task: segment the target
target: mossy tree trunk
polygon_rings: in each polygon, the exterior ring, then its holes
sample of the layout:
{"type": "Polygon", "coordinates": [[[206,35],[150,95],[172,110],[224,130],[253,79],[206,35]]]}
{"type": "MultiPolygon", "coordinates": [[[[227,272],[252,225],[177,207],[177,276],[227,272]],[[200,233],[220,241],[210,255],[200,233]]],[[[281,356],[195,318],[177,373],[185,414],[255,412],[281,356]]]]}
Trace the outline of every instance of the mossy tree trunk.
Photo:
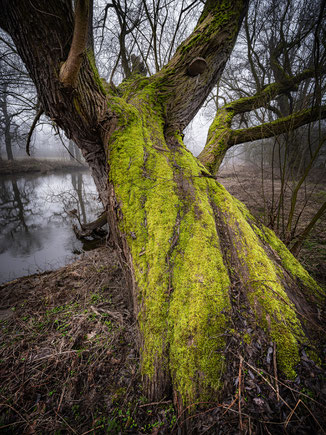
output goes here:
{"type": "Polygon", "coordinates": [[[223,391],[226,362],[233,358],[229,343],[258,340],[276,345],[279,370],[287,377],[293,377],[300,362],[300,348],[305,345],[313,351],[318,345],[318,320],[324,295],[319,287],[270,230],[259,225],[242,204],[235,199],[216,181],[207,168],[183,146],[181,132],[196,113],[221,74],[232,48],[247,5],[245,1],[216,2],[207,1],[198,24],[193,33],[178,49],[174,57],[164,69],[151,78],[136,76],[113,90],[98,77],[92,51],[85,52],[75,88],[71,89],[60,82],[59,71],[69,52],[73,26],[73,15],[69,1],[46,1],[2,0],[0,4],[5,17],[0,19],[1,26],[10,33],[36,85],[45,113],[65,131],[78,145],[90,166],[103,203],[107,210],[113,239],[129,279],[129,295],[139,326],[139,344],[142,374],[148,396],[156,401],[172,390],[174,399],[181,409],[195,402],[216,399],[223,391]],[[198,77],[190,77],[186,72],[190,61],[197,57],[205,58],[207,69],[198,77]]]}

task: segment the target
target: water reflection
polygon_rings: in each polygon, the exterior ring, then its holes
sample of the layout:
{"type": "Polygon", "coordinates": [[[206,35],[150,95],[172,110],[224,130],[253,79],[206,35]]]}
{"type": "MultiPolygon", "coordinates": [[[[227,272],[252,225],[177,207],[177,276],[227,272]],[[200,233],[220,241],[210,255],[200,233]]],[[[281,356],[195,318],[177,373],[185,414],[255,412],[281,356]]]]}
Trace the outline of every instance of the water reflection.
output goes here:
{"type": "Polygon", "coordinates": [[[69,174],[31,175],[20,177],[0,177],[0,283],[24,275],[58,267],[65,264],[73,258],[73,253],[80,251],[82,246],[73,233],[69,211],[74,209],[79,220],[83,223],[94,219],[99,213],[101,207],[97,199],[96,189],[89,173],[80,172],[69,174]]]}
{"type": "Polygon", "coordinates": [[[82,178],[81,174],[71,174],[71,179],[72,185],[76,193],[77,193],[78,201],[77,203],[80,208],[81,209],[76,211],[78,212],[77,216],[81,217],[81,223],[85,224],[86,222],[87,224],[86,212],[85,207],[83,191],[84,193],[84,187],[82,178]]]}

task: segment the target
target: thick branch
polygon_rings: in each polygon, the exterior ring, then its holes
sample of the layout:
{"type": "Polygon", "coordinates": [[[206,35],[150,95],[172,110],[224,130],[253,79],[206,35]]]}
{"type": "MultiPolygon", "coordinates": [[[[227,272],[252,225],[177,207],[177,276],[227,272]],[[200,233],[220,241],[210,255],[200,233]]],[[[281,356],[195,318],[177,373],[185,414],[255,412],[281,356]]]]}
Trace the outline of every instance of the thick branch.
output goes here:
{"type": "Polygon", "coordinates": [[[278,120],[245,129],[233,130],[230,132],[230,136],[228,142],[228,149],[234,145],[256,140],[272,137],[276,135],[282,134],[290,130],[293,130],[304,125],[317,120],[326,118],[326,104],[325,106],[317,107],[294,113],[286,117],[278,119],[278,120]]]}
{"type": "MultiPolygon", "coordinates": [[[[96,220],[85,224],[82,224],[78,218],[81,229],[79,230],[75,225],[73,228],[76,235],[78,239],[88,237],[93,235],[94,231],[98,229],[103,227],[107,222],[107,213],[105,210],[96,220]]],[[[73,212],[69,212],[77,218],[79,217],[73,212]]]]}
{"type": "Polygon", "coordinates": [[[316,73],[316,69],[306,69],[296,76],[278,83],[272,83],[254,95],[250,97],[241,98],[224,106],[218,110],[209,130],[208,136],[205,147],[198,157],[201,162],[211,171],[216,172],[222,162],[227,150],[234,145],[251,141],[270,137],[284,133],[289,130],[293,130],[312,121],[325,118],[325,111],[324,107],[304,110],[279,119],[275,121],[246,129],[232,130],[230,126],[235,115],[244,113],[264,106],[272,109],[269,103],[279,95],[291,91],[297,90],[297,86],[304,80],[314,77],[316,73]]]}
{"type": "Polygon", "coordinates": [[[234,114],[238,114],[246,112],[265,106],[279,95],[288,92],[297,90],[297,86],[303,81],[309,78],[314,77],[316,73],[314,69],[307,69],[302,72],[296,76],[288,79],[281,82],[277,83],[276,82],[266,86],[264,89],[258,92],[254,95],[250,97],[244,98],[239,99],[229,104],[227,108],[234,111],[234,114]]]}
{"type": "Polygon", "coordinates": [[[77,0],[75,8],[75,17],[73,38],[68,57],[66,61],[62,66],[60,72],[60,80],[65,87],[75,88],[76,86],[78,75],[83,59],[87,44],[88,36],[88,28],[89,6],[89,0],[77,0]]]}
{"type": "MultiPolygon", "coordinates": [[[[34,0],[0,0],[0,12],[5,15],[6,29],[12,38],[19,54],[22,58],[31,77],[36,86],[40,102],[45,114],[58,126],[65,131],[66,136],[74,141],[82,151],[84,157],[98,180],[105,176],[107,168],[102,134],[107,134],[111,117],[107,114],[108,108],[106,93],[97,71],[90,45],[86,46],[88,33],[87,31],[85,7],[89,5],[89,0],[80,0],[80,4],[76,3],[76,8],[74,13],[71,0],[54,1],[34,0]],[[82,53],[82,66],[74,71],[74,75],[78,74],[78,78],[74,92],[68,92],[60,80],[59,74],[63,59],[68,59],[66,65],[72,58],[68,50],[75,55],[78,51],[82,53]],[[69,46],[75,26],[74,43],[69,46]],[[76,17],[82,17],[82,24],[76,17]]],[[[103,185],[96,181],[100,191],[104,192],[103,185]]],[[[104,193],[100,196],[104,204],[107,200],[104,193]]]]}
{"type": "Polygon", "coordinates": [[[164,88],[163,93],[167,100],[167,131],[183,130],[190,122],[204,102],[222,74],[225,65],[233,48],[240,26],[248,5],[248,0],[240,0],[219,2],[207,0],[202,14],[194,31],[186,41],[178,47],[177,52],[168,64],[157,76],[160,81],[160,85],[164,88]],[[199,57],[206,61],[207,66],[203,73],[194,76],[188,75],[187,68],[192,61],[199,57]]]}

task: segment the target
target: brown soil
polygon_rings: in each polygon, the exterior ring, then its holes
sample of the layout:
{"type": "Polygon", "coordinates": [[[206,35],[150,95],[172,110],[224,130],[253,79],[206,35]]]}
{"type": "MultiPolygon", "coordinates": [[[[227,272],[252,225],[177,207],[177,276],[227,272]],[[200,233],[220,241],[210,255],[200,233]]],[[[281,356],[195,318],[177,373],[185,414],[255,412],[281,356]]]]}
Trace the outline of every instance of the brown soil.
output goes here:
{"type": "Polygon", "coordinates": [[[52,160],[28,158],[29,159],[23,159],[11,161],[5,160],[0,160],[0,175],[15,175],[19,173],[45,173],[55,171],[68,171],[84,169],[86,170],[88,168],[86,166],[81,164],[76,161],[70,160],[52,160]]]}
{"type": "MultiPolygon", "coordinates": [[[[231,434],[248,433],[257,434],[274,433],[301,434],[324,433],[323,422],[326,412],[323,400],[326,396],[325,375],[302,351],[303,365],[298,377],[293,383],[280,379],[274,369],[272,344],[269,348],[250,348],[250,344],[242,342],[230,343],[229,351],[234,356],[227,362],[226,389],[223,402],[205,403],[177,418],[170,396],[157,403],[148,403],[142,391],[135,321],[125,302],[126,288],[124,278],[113,251],[108,248],[100,248],[83,255],[77,262],[55,271],[22,278],[0,286],[0,432],[11,434],[127,434],[160,434],[181,433],[187,423],[193,422],[194,432],[186,429],[184,433],[231,434]],[[238,358],[238,353],[258,355],[261,362],[259,367],[238,358]],[[241,390],[241,401],[239,397],[239,378],[241,390]]],[[[254,179],[252,173],[243,172],[240,177],[225,172],[220,180],[235,196],[245,201],[256,215],[260,208],[258,199],[251,199],[259,181],[254,179]]],[[[314,261],[309,263],[313,271],[317,271],[316,264],[322,262],[325,255],[325,245],[322,251],[312,249],[314,261]]],[[[323,232],[318,240],[318,246],[325,236],[323,232]]],[[[316,234],[324,227],[324,219],[316,234]]]]}

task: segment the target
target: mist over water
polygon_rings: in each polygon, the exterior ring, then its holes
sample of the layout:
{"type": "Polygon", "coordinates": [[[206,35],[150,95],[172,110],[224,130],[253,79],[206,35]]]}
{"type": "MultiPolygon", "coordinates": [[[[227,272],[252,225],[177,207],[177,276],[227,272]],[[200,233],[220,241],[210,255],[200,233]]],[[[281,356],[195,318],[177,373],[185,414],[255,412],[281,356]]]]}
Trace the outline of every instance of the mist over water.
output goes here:
{"type": "Polygon", "coordinates": [[[52,270],[71,262],[82,249],[82,244],[76,238],[72,228],[72,223],[77,224],[77,220],[72,220],[68,213],[71,209],[75,209],[82,223],[93,220],[100,212],[101,206],[97,199],[96,187],[90,174],[84,171],[75,171],[71,173],[60,173],[45,175],[36,175],[6,176],[0,177],[0,284],[18,277],[48,270],[52,270]]]}

